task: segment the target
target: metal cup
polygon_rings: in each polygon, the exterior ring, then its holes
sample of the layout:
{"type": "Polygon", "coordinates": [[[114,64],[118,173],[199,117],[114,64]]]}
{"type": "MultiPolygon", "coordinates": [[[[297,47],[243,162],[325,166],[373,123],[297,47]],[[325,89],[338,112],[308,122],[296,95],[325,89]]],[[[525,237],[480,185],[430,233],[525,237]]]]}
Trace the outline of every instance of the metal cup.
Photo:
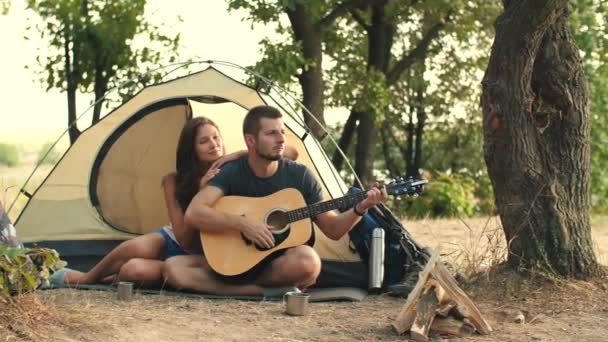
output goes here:
{"type": "Polygon", "coordinates": [[[119,282],[117,285],[117,296],[119,300],[126,301],[130,301],[132,298],[133,287],[133,283],[129,282],[119,282]]]}
{"type": "Polygon", "coordinates": [[[283,298],[285,303],[286,303],[286,307],[285,311],[288,315],[299,316],[308,315],[308,307],[310,294],[306,293],[296,292],[286,292],[283,298]]]}

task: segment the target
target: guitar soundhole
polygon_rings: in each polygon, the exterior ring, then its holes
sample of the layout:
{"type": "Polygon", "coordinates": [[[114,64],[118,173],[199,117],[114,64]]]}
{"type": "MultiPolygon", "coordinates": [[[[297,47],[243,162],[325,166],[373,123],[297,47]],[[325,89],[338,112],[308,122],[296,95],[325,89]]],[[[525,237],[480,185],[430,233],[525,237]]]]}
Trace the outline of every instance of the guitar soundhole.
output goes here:
{"type": "MultiPolygon", "coordinates": [[[[288,238],[290,231],[288,218],[286,212],[282,210],[276,210],[267,215],[266,221],[267,224],[273,227],[271,230],[275,240],[275,247],[280,245],[284,241],[288,238]]],[[[255,246],[257,250],[264,251],[270,249],[256,245],[255,246]]]]}
{"type": "Polygon", "coordinates": [[[273,227],[272,232],[273,230],[273,233],[282,231],[289,224],[286,212],[278,210],[275,211],[271,212],[268,216],[266,221],[268,225],[272,226],[273,227]]]}

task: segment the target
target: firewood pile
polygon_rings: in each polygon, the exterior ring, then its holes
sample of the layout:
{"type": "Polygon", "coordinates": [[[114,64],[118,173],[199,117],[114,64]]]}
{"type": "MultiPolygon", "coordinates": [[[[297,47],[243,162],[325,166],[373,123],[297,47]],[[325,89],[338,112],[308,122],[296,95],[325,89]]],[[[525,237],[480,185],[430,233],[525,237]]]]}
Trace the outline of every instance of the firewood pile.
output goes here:
{"type": "Polygon", "coordinates": [[[429,334],[442,336],[467,337],[475,333],[486,335],[492,331],[491,327],[471,300],[459,286],[454,278],[444,265],[439,261],[438,253],[434,253],[419,276],[418,282],[408,297],[406,303],[392,325],[394,330],[399,334],[409,333],[410,337],[415,341],[429,341],[429,334]]]}

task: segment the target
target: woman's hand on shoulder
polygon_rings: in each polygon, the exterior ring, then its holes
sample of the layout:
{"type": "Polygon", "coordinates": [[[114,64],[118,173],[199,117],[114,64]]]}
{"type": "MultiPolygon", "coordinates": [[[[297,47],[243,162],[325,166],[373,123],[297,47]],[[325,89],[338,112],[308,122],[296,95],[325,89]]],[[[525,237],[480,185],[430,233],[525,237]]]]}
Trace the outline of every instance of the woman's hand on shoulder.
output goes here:
{"type": "Polygon", "coordinates": [[[228,154],[223,156],[217,160],[212,164],[210,169],[219,168],[225,164],[245,156],[247,155],[247,151],[245,150],[241,150],[236,152],[228,154]]]}
{"type": "Polygon", "coordinates": [[[176,172],[172,172],[162,177],[161,182],[161,184],[163,187],[174,186],[176,181],[176,172]]]}
{"type": "Polygon", "coordinates": [[[286,145],[284,149],[283,157],[284,155],[284,157],[293,161],[297,160],[299,153],[296,148],[292,146],[286,145]]]}
{"type": "Polygon", "coordinates": [[[209,168],[209,169],[201,178],[199,185],[199,190],[202,189],[207,186],[208,182],[216,175],[218,174],[220,170],[219,167],[213,167],[213,166],[209,168]]]}

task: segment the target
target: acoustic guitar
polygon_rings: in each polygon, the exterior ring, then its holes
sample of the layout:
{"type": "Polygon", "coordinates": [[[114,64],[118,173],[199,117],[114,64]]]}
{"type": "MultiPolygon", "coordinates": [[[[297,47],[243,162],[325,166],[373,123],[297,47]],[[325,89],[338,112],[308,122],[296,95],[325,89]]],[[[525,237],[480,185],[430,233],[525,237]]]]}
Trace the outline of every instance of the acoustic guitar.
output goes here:
{"type": "MultiPolygon", "coordinates": [[[[363,191],[307,206],[301,193],[293,188],[287,188],[264,197],[225,196],[219,199],[213,207],[222,212],[245,216],[255,220],[259,220],[273,227],[271,230],[275,240],[275,247],[267,248],[256,245],[249,240],[237,230],[230,229],[217,233],[201,232],[201,239],[206,259],[213,270],[220,275],[231,278],[243,275],[252,269],[271,254],[281,250],[301,245],[314,243],[314,232],[310,218],[322,213],[336,209],[346,209],[351,207],[367,197],[367,192],[363,191]]],[[[410,195],[417,195],[428,181],[399,178],[385,185],[388,194],[393,196],[410,195]]]]}

